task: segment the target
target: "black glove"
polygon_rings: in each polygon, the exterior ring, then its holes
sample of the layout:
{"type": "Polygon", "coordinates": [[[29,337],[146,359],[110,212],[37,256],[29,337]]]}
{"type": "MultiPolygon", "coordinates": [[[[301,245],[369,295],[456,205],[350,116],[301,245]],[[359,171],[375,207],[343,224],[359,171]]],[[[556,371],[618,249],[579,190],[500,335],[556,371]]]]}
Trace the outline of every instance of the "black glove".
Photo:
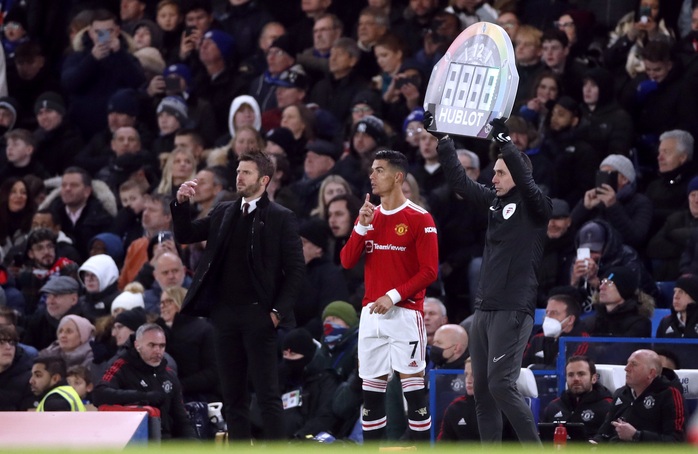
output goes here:
{"type": "Polygon", "coordinates": [[[505,123],[506,119],[502,117],[503,118],[497,118],[490,121],[490,125],[492,126],[492,136],[493,140],[501,144],[511,142],[511,138],[509,136],[509,130],[505,123]]]}
{"type": "Polygon", "coordinates": [[[150,405],[157,407],[161,406],[165,402],[167,398],[167,394],[163,391],[149,391],[145,393],[145,400],[149,406],[150,405]]]}
{"type": "Polygon", "coordinates": [[[424,130],[430,133],[438,139],[440,139],[447,135],[447,134],[427,129],[435,123],[433,115],[429,111],[425,111],[424,116],[423,122],[423,126],[424,130]]]}

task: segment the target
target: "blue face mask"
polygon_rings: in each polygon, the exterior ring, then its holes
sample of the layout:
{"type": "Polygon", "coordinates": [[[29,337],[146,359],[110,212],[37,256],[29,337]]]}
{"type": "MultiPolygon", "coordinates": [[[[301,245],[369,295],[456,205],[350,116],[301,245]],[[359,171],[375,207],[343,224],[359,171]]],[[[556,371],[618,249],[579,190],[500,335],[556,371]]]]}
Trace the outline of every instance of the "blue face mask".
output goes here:
{"type": "Polygon", "coordinates": [[[324,344],[327,345],[330,350],[334,348],[344,335],[349,329],[338,324],[330,322],[323,324],[324,335],[323,340],[324,344]]]}

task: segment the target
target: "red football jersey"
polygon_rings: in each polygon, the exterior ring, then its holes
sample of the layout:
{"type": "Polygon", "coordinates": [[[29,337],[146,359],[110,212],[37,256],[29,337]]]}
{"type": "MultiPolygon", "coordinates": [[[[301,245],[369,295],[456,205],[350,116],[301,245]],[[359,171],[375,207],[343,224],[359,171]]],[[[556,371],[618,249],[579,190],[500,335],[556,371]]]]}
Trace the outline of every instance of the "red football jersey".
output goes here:
{"type": "Polygon", "coordinates": [[[357,264],[362,254],[366,254],[364,273],[365,293],[362,304],[365,306],[394,289],[399,293],[401,300],[399,306],[423,312],[423,303],[426,287],[436,280],[438,273],[438,252],[437,231],[431,215],[424,209],[408,200],[405,204],[392,211],[384,211],[380,205],[375,209],[373,221],[365,235],[361,235],[354,230],[340,254],[341,262],[344,268],[351,268],[357,264]]]}

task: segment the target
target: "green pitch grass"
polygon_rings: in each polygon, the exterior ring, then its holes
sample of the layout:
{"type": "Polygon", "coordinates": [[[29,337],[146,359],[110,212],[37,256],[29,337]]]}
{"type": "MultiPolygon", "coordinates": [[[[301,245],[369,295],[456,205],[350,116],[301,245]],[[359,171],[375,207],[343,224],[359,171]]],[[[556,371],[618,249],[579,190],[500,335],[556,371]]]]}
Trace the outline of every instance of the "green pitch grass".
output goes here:
{"type": "MultiPolygon", "coordinates": [[[[237,454],[315,454],[343,452],[349,454],[389,454],[400,453],[409,454],[416,453],[456,454],[539,454],[544,451],[556,452],[551,443],[545,444],[544,449],[522,446],[518,444],[506,444],[500,447],[483,447],[478,443],[458,443],[432,446],[428,444],[415,446],[403,445],[376,445],[360,446],[349,443],[316,444],[311,442],[299,443],[258,444],[254,446],[239,444],[232,444],[227,447],[209,442],[195,443],[170,441],[156,445],[152,444],[127,447],[123,452],[129,454],[215,454],[221,452],[229,452],[237,454]]],[[[569,454],[585,454],[597,452],[645,454],[685,453],[690,454],[698,454],[698,448],[685,444],[670,444],[658,445],[638,444],[616,445],[568,445],[562,450],[569,454]]],[[[72,453],[111,453],[119,451],[90,449],[80,450],[65,450],[61,449],[41,450],[27,448],[26,450],[11,450],[20,453],[49,453],[53,454],[72,453]]],[[[11,452],[4,449],[0,445],[0,452],[11,452]]]]}

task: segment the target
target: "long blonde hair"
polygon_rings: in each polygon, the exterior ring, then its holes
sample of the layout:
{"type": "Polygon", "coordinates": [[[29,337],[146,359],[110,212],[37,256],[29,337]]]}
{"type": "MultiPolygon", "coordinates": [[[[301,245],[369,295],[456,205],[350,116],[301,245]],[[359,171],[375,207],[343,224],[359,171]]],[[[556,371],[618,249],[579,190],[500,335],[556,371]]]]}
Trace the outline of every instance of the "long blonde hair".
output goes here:
{"type": "Polygon", "coordinates": [[[170,297],[171,297],[177,307],[181,309],[184,300],[187,292],[187,289],[180,286],[176,286],[174,287],[169,287],[162,290],[163,294],[165,294],[170,297]]]}
{"type": "Polygon", "coordinates": [[[415,177],[410,173],[406,173],[404,181],[409,187],[411,192],[411,196],[409,198],[410,201],[423,208],[428,209],[428,205],[426,201],[421,194],[419,185],[415,177]]]}
{"type": "Polygon", "coordinates": [[[162,172],[162,177],[156,191],[157,193],[165,195],[172,195],[173,175],[173,168],[175,157],[181,154],[185,154],[192,161],[192,173],[185,180],[190,180],[196,178],[196,165],[197,161],[192,152],[187,149],[179,149],[174,151],[170,152],[164,165],[162,172]]]}
{"type": "Polygon", "coordinates": [[[321,219],[325,219],[325,213],[327,205],[324,199],[324,192],[327,186],[332,183],[337,183],[343,186],[346,194],[351,194],[352,192],[350,185],[341,175],[329,175],[325,178],[324,178],[319,189],[318,200],[316,207],[310,212],[310,217],[317,217],[321,219]]]}

